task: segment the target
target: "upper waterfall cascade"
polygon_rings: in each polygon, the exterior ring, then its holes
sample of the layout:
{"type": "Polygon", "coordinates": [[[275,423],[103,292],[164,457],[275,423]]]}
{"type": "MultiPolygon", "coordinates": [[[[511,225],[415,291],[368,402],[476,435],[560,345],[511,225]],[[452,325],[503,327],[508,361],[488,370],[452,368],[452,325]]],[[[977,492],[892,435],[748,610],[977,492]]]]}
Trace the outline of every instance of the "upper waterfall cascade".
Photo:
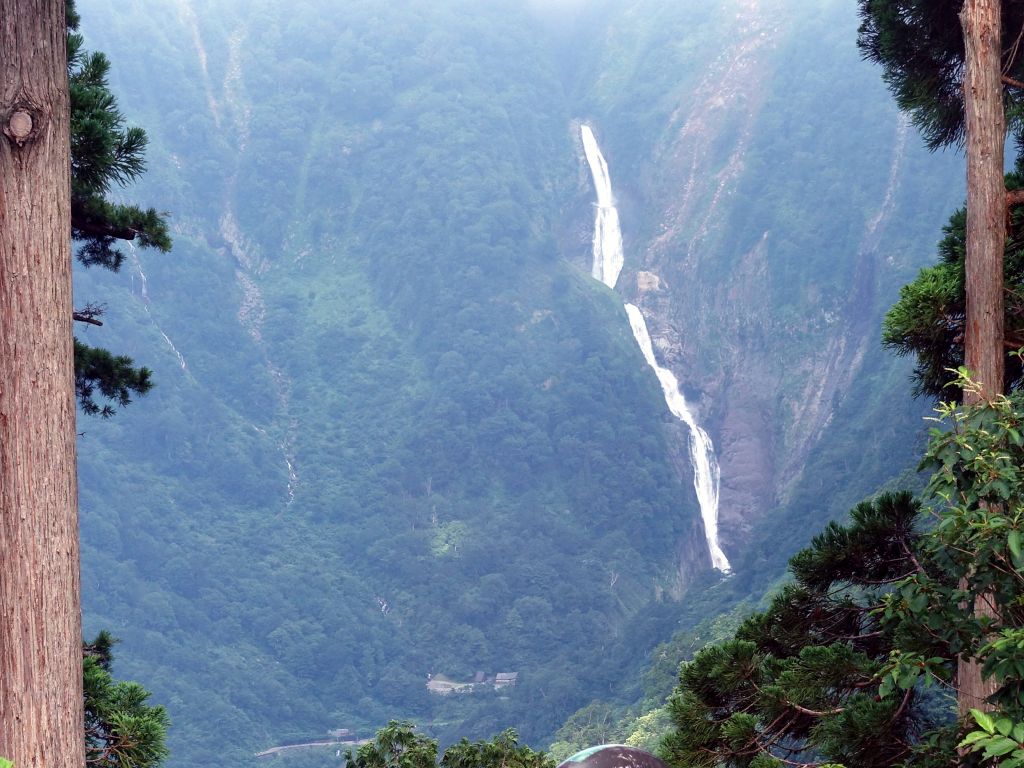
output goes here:
{"type": "MultiPolygon", "coordinates": [[[[697,424],[679,387],[677,378],[670,370],[659,365],[654,354],[653,344],[644,318],[638,306],[627,303],[625,307],[633,334],[648,364],[657,374],[669,411],[687,426],[690,434],[689,447],[694,473],[694,486],[700,508],[712,565],[723,573],[731,570],[729,562],[718,542],[718,516],[720,471],[712,441],[706,431],[697,424]]],[[[609,169],[590,126],[581,125],[581,138],[598,197],[593,242],[593,257],[592,276],[614,289],[624,263],[624,252],[618,212],[614,204],[609,169]]]]}
{"type": "Polygon", "coordinates": [[[601,152],[591,128],[584,124],[581,128],[581,135],[587,160],[590,167],[598,198],[593,241],[593,259],[592,276],[609,287],[614,288],[624,263],[624,253],[618,212],[613,200],[611,181],[607,164],[601,152]]]}

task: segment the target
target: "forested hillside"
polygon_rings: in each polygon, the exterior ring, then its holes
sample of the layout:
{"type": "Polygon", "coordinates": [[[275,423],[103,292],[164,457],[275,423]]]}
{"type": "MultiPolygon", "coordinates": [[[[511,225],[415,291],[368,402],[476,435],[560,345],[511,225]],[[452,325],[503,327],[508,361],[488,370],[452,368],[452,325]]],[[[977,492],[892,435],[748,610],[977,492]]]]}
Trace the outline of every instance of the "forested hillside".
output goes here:
{"type": "Polygon", "coordinates": [[[879,317],[902,283],[931,258],[941,223],[961,197],[953,158],[926,154],[855,49],[855,11],[842,1],[596,2],[555,20],[520,0],[298,2],[80,1],[87,44],[113,57],[112,85],[130,119],[150,132],[149,171],[137,195],[171,214],[176,246],[170,255],[131,251],[121,274],[79,274],[77,295],[108,304],[105,327],[87,330],[85,341],[128,353],[155,370],[156,389],[109,420],[82,420],[79,444],[86,626],[119,635],[118,672],[144,681],[173,717],[171,766],[208,761],[249,766],[258,750],[347,727],[365,736],[394,716],[414,718],[444,738],[489,735],[512,725],[532,744],[545,746],[568,715],[595,698],[630,697],[651,648],[765,588],[819,525],[911,464],[924,406],[909,400],[908,367],[883,354],[877,345],[879,317]],[[681,425],[669,416],[659,387],[629,332],[623,298],[649,311],[658,353],[679,375],[723,461],[722,535],[736,572],[725,581],[710,569],[681,425]],[[577,139],[581,119],[595,126],[611,167],[626,237],[626,269],[615,294],[589,276],[594,194],[577,139]],[[428,674],[469,682],[478,673],[519,672],[516,687],[442,698],[427,691],[428,674]]]}

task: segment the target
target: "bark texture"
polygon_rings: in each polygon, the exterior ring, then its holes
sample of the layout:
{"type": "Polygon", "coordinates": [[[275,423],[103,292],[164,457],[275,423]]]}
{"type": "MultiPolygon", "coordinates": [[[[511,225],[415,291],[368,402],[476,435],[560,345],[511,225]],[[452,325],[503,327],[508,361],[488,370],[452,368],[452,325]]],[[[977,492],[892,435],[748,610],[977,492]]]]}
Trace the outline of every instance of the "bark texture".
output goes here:
{"type": "Polygon", "coordinates": [[[964,87],[966,120],[967,185],[967,230],[965,362],[981,385],[984,396],[995,396],[1003,392],[1003,263],[1005,232],[1006,194],[1004,183],[1004,163],[1005,123],[1001,74],[1001,0],[966,0],[961,15],[966,50],[964,87]]]}
{"type": "Polygon", "coordinates": [[[75,476],[75,417],[71,315],[69,113],[65,39],[64,0],[0,0],[0,755],[13,760],[18,768],[83,768],[84,760],[77,502],[75,476]]]}
{"type": "MultiPolygon", "coordinates": [[[[1004,180],[1005,123],[1001,63],[1001,0],[965,0],[960,16],[965,42],[964,96],[965,100],[967,175],[967,220],[965,362],[982,388],[980,393],[965,393],[965,402],[1002,395],[1004,385],[1004,352],[1003,265],[1006,228],[1006,194],[1004,180]]],[[[961,657],[958,667],[958,702],[961,715],[966,715],[970,708],[987,708],[983,701],[997,689],[992,680],[983,680],[980,665],[970,658],[961,657]]],[[[975,604],[977,616],[992,616],[991,601],[980,595],[975,604]]]]}

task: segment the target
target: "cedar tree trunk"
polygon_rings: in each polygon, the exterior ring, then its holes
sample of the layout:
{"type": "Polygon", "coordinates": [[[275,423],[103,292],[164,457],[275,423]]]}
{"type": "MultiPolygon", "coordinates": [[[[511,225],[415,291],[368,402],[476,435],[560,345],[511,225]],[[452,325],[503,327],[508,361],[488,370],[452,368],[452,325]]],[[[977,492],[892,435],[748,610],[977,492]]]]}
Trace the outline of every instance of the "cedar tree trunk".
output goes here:
{"type": "Polygon", "coordinates": [[[81,768],[85,764],[75,446],[75,407],[71,320],[69,114],[64,0],[0,0],[0,755],[14,761],[17,768],[81,768]]]}
{"type": "MultiPolygon", "coordinates": [[[[1001,77],[1001,0],[965,0],[960,16],[965,44],[964,96],[966,117],[967,201],[965,364],[981,388],[980,393],[965,393],[965,403],[994,397],[1004,393],[1004,349],[1003,270],[1006,210],[1004,176],[1005,121],[1001,77]]],[[[983,701],[997,688],[992,680],[983,680],[980,666],[973,659],[961,656],[958,670],[958,704],[962,716],[972,707],[986,708],[983,701]]],[[[991,601],[980,595],[974,602],[977,616],[992,616],[991,601]]]]}

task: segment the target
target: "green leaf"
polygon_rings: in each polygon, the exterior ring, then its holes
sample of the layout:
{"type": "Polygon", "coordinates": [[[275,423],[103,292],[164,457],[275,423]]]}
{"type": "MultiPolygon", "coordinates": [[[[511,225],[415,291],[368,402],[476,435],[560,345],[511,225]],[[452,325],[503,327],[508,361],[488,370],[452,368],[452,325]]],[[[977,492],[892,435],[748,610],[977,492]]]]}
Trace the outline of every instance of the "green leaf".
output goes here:
{"type": "Polygon", "coordinates": [[[957,746],[961,747],[976,743],[981,740],[989,738],[989,735],[983,731],[973,731],[966,736],[957,746]]]}
{"type": "Polygon", "coordinates": [[[1022,550],[1021,535],[1019,530],[1013,530],[1008,534],[1007,543],[1009,548],[1015,565],[1021,562],[1022,558],[1022,550]]]}
{"type": "Polygon", "coordinates": [[[969,711],[977,723],[983,730],[990,734],[995,734],[995,724],[992,718],[984,712],[973,708],[969,711]]]}
{"type": "Polygon", "coordinates": [[[915,668],[908,668],[902,671],[897,682],[898,686],[903,690],[906,690],[914,686],[919,675],[919,671],[915,668]]]}
{"type": "Polygon", "coordinates": [[[1017,742],[1005,737],[1000,737],[992,740],[985,749],[985,757],[996,757],[1005,755],[1016,749],[1018,746],[1017,742]]]}
{"type": "Polygon", "coordinates": [[[1008,737],[1011,735],[1013,728],[1013,722],[1007,718],[1001,718],[996,723],[996,730],[1002,735],[1008,737]]]}
{"type": "MultiPolygon", "coordinates": [[[[890,676],[886,676],[882,681],[879,687],[879,697],[883,699],[889,696],[893,692],[894,684],[892,679],[890,676]]],[[[4,768],[1,765],[0,768],[4,768]]]]}

